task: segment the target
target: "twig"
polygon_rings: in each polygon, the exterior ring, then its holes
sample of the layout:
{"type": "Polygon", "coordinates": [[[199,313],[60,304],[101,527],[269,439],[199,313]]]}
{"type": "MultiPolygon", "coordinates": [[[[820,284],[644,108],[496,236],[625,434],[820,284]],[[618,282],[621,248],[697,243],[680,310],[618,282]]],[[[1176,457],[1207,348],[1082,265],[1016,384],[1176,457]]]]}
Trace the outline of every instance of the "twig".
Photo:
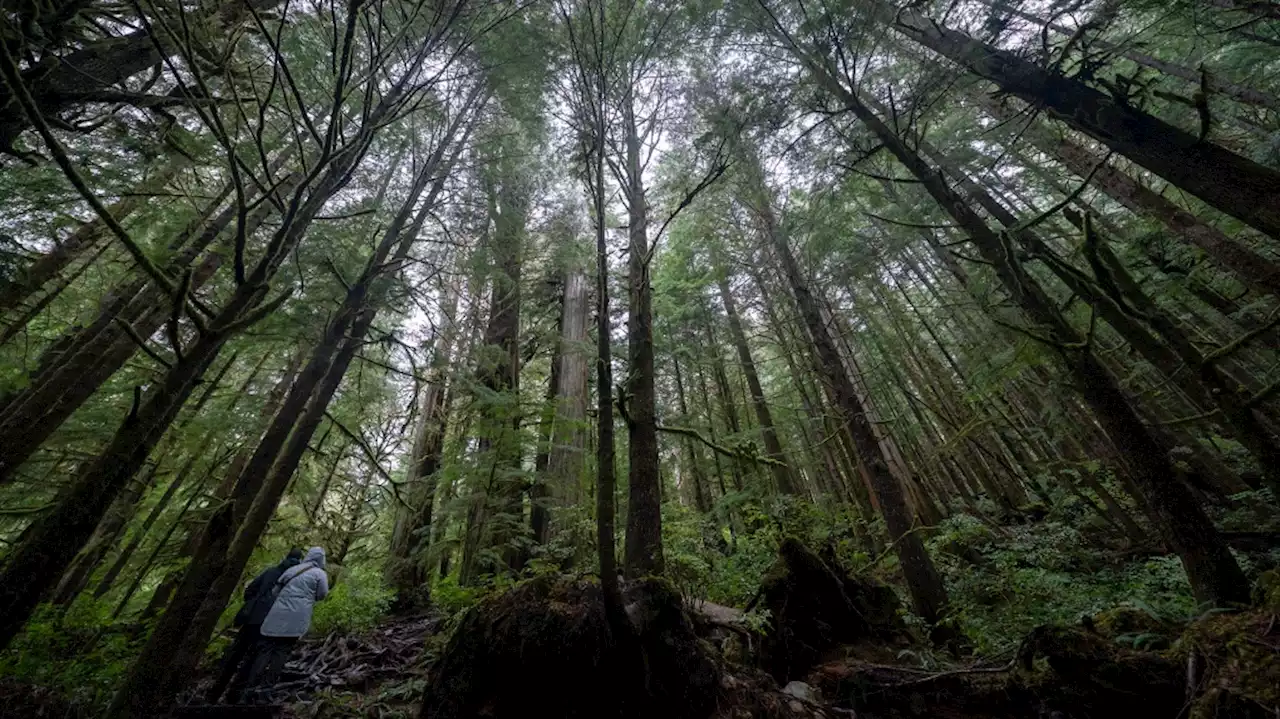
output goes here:
{"type": "Polygon", "coordinates": [[[996,667],[978,667],[945,671],[922,678],[889,685],[884,689],[918,685],[951,676],[974,674],[997,673],[1008,672],[1014,668],[1017,661],[1016,657],[1004,665],[996,667]]]}
{"type": "Polygon", "coordinates": [[[1280,310],[1276,310],[1269,320],[1261,326],[1246,333],[1219,349],[1205,356],[1202,362],[1202,367],[1208,367],[1234,353],[1244,345],[1261,335],[1273,329],[1280,324],[1280,310]]]}
{"type": "Polygon", "coordinates": [[[330,412],[326,409],[325,417],[344,434],[358,445],[375,470],[386,480],[395,484],[396,482],[381,466],[380,462],[377,458],[376,454],[363,438],[348,428],[330,412]]]}

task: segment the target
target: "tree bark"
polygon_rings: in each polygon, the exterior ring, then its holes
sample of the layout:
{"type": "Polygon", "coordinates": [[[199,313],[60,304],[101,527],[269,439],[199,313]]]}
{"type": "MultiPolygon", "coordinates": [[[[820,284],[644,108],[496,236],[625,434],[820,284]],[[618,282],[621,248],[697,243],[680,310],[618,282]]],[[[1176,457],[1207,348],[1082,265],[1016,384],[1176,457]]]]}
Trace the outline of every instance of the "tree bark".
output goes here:
{"type": "Polygon", "coordinates": [[[634,108],[634,88],[629,88],[623,102],[626,154],[625,160],[627,185],[624,189],[628,213],[630,303],[628,309],[628,358],[627,393],[629,449],[629,496],[625,548],[625,570],[628,578],[662,574],[664,567],[661,526],[661,483],[658,451],[652,305],[652,289],[650,281],[650,251],[648,233],[648,208],[641,164],[641,144],[634,108]]]}
{"type": "MultiPolygon", "coordinates": [[[[55,117],[61,113],[101,99],[105,93],[126,80],[162,63],[166,56],[180,53],[183,49],[166,31],[156,29],[155,33],[143,30],[101,40],[60,55],[49,53],[39,62],[22,73],[22,81],[26,84],[39,112],[46,117],[55,117]]],[[[13,102],[12,89],[0,86],[0,150],[11,151],[20,134],[32,125],[18,102],[13,102]]],[[[278,5],[280,0],[251,0],[249,2],[222,7],[200,19],[183,20],[184,27],[187,22],[214,22],[228,35],[247,18],[247,9],[266,10],[278,5]]],[[[87,0],[65,3],[70,6],[90,5],[87,0]]]]}
{"type": "Polygon", "coordinates": [[[520,392],[520,321],[522,298],[522,267],[527,228],[530,194],[508,150],[504,148],[492,162],[499,166],[497,186],[490,188],[489,211],[493,227],[488,249],[492,259],[490,312],[476,369],[476,381],[487,391],[480,398],[480,454],[489,465],[482,488],[472,502],[459,580],[470,585],[480,574],[519,569],[520,552],[514,544],[516,529],[524,524],[513,517],[523,517],[521,463],[519,402],[512,401],[520,392]],[[500,551],[504,566],[481,563],[480,551],[485,544],[500,551]],[[508,515],[490,529],[488,520],[496,514],[508,515]]]}
{"type": "Polygon", "coordinates": [[[1188,133],[1134,107],[1107,96],[1081,82],[1035,64],[1009,51],[998,49],[943,26],[908,8],[894,15],[885,5],[877,6],[876,14],[905,36],[993,82],[1004,92],[1014,95],[1035,106],[1045,108],[1055,118],[1094,139],[1218,209],[1272,237],[1280,240],[1280,173],[1188,133]]]}
{"type": "Polygon", "coordinates": [[[100,598],[109,591],[147,534],[191,473],[196,464],[202,458],[202,453],[197,453],[190,456],[175,475],[156,504],[148,514],[130,541],[121,551],[119,555],[100,580],[94,591],[94,599],[100,598]]]}
{"type": "Polygon", "coordinates": [[[718,272],[718,282],[720,295],[728,320],[730,331],[750,392],[767,457],[771,458],[782,464],[770,465],[776,490],[782,494],[793,495],[797,492],[790,467],[785,464],[787,460],[773,423],[772,417],[732,293],[727,274],[718,272]]]}
{"type": "MultiPolygon", "coordinates": [[[[65,271],[75,260],[102,243],[108,231],[105,225],[99,218],[82,224],[67,238],[55,244],[51,250],[28,266],[15,280],[0,287],[0,316],[23,304],[39,291],[47,283],[65,271]]],[[[123,221],[150,199],[149,195],[159,191],[187,164],[179,159],[161,160],[162,166],[153,175],[107,208],[111,215],[118,221],[123,221]]]]}
{"type": "MultiPolygon", "coordinates": [[[[1090,38],[1091,46],[1107,52],[1115,52],[1140,65],[1146,66],[1196,85],[1201,82],[1201,72],[1188,67],[1156,58],[1128,47],[1121,47],[1103,40],[1090,38]]],[[[1280,98],[1219,78],[1207,72],[1205,79],[1210,91],[1224,95],[1244,104],[1280,111],[1280,98]]],[[[1046,26],[1058,33],[1071,37],[1076,31],[1070,28],[1020,10],[999,0],[995,0],[991,5],[996,9],[1041,26],[1046,26]]]]}
{"type": "MultiPolygon", "coordinates": [[[[682,440],[682,447],[688,464],[689,474],[692,484],[691,493],[694,507],[700,512],[705,514],[711,510],[710,496],[707,492],[707,480],[700,459],[700,454],[691,437],[685,436],[682,440]]],[[[687,426],[690,416],[686,398],[679,357],[674,355],[673,359],[678,405],[681,415],[681,422],[687,426]]]]}
{"type": "MultiPolygon", "coordinates": [[[[28,387],[0,407],[0,484],[11,481],[17,468],[37,451],[40,445],[139,350],[136,343],[120,325],[127,323],[138,337],[148,338],[155,334],[169,317],[164,291],[139,275],[111,293],[91,326],[67,332],[44,353],[28,387]]],[[[238,207],[233,203],[207,224],[194,222],[169,245],[175,253],[164,269],[171,276],[180,276],[238,217],[238,207]]],[[[194,270],[191,288],[193,292],[207,282],[223,263],[225,249],[206,254],[194,270]]],[[[247,216],[242,230],[250,234],[257,230],[277,208],[268,201],[247,216]]],[[[230,192],[229,187],[209,205],[212,212],[230,192]]],[[[277,197],[287,193],[291,185],[287,182],[276,188],[277,197]]]]}
{"type": "MultiPolygon", "coordinates": [[[[757,157],[752,154],[743,163],[748,165],[750,193],[744,200],[753,211],[763,238],[770,243],[789,283],[825,375],[836,397],[849,437],[868,476],[895,550],[899,558],[915,612],[931,625],[936,625],[946,614],[947,593],[942,581],[918,534],[904,496],[902,484],[889,470],[889,462],[870,423],[868,409],[862,405],[859,394],[844,369],[844,363],[828,328],[822,320],[820,308],[803,277],[774,213],[757,157]]],[[[754,148],[743,153],[755,153],[754,148]]]]}
{"type": "MultiPolygon", "coordinates": [[[[1065,137],[1055,140],[1042,128],[1031,126],[1022,134],[1034,147],[1057,160],[1081,178],[1091,177],[1096,186],[1117,202],[1136,214],[1154,219],[1167,227],[1175,237],[1202,250],[1220,266],[1231,272],[1249,287],[1266,294],[1280,295],[1280,266],[1233,239],[1130,176],[1106,163],[1082,146],[1065,137]]],[[[980,104],[986,112],[999,121],[1011,121],[1016,114],[999,101],[984,99],[980,104]]]]}
{"type": "Polygon", "coordinates": [[[557,358],[555,406],[550,429],[546,472],[550,503],[547,521],[547,539],[557,531],[556,513],[560,509],[577,505],[581,499],[581,483],[585,463],[588,368],[586,346],[589,315],[589,297],[587,276],[581,268],[575,267],[568,270],[565,275],[557,358]]]}
{"type": "Polygon", "coordinates": [[[391,541],[387,577],[397,596],[397,602],[403,609],[422,608],[428,598],[427,587],[430,572],[424,557],[420,556],[430,543],[435,496],[436,474],[441,464],[448,423],[448,375],[456,332],[455,319],[458,295],[451,287],[444,302],[443,320],[444,330],[437,339],[428,382],[422,391],[419,421],[406,478],[407,496],[397,505],[391,541]]]}

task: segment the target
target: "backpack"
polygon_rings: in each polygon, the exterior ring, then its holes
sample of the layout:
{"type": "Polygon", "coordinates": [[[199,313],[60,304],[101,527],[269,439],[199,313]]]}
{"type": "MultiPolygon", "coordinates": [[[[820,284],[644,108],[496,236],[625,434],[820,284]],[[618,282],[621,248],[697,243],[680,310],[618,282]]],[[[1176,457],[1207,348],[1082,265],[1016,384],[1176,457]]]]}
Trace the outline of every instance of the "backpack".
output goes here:
{"type": "Polygon", "coordinates": [[[285,587],[293,581],[317,567],[313,563],[312,565],[290,576],[287,580],[281,581],[290,570],[286,570],[278,580],[273,585],[269,594],[270,606],[273,606],[275,602],[285,587]]]}

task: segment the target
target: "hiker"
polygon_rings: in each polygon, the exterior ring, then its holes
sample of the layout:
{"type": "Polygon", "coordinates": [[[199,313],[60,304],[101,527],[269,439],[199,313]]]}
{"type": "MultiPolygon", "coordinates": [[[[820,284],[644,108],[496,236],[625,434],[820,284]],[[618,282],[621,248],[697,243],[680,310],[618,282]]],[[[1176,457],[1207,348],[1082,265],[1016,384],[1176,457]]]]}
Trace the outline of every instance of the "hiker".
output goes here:
{"type": "Polygon", "coordinates": [[[283,668],[294,645],[309,629],[315,603],[325,598],[329,591],[328,577],[324,569],[326,561],[324,550],[320,547],[312,547],[307,551],[304,561],[280,575],[273,588],[276,598],[260,627],[260,637],[255,654],[246,698],[251,702],[264,701],[283,668]]]}
{"type": "Polygon", "coordinates": [[[273,604],[272,588],[284,572],[298,565],[302,559],[301,549],[294,548],[290,550],[285,559],[256,576],[245,588],[243,605],[232,622],[238,629],[234,640],[221,659],[219,673],[207,696],[207,703],[216,704],[230,684],[230,696],[237,697],[246,685],[252,664],[254,649],[260,637],[261,626],[273,604]]]}

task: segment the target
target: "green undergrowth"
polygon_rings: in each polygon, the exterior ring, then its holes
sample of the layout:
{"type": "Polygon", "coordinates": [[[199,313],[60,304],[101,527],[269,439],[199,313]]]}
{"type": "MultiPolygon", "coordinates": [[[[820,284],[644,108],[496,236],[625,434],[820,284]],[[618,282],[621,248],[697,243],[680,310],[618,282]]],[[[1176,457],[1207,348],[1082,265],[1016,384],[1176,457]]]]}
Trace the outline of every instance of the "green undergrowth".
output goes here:
{"type": "MultiPolygon", "coordinates": [[[[1131,546],[1076,495],[1052,496],[1053,503],[1006,513],[986,502],[978,505],[982,517],[958,512],[934,527],[919,530],[947,585],[951,602],[950,622],[960,628],[977,654],[1007,656],[1035,627],[1048,624],[1075,625],[1090,617],[1119,643],[1133,649],[1156,649],[1176,643],[1180,626],[1208,612],[1193,601],[1178,558],[1141,546],[1131,546]],[[1135,615],[1152,621],[1130,622],[1135,615]]],[[[723,499],[709,516],[671,502],[664,507],[664,546],[668,577],[684,596],[743,609],[751,604],[783,538],[793,535],[850,574],[868,574],[892,587],[908,607],[896,557],[879,522],[865,523],[846,509],[827,510],[838,503],[763,500],[742,492],[723,499]]],[[[146,627],[109,621],[112,605],[83,598],[62,612],[45,606],[9,650],[0,654],[0,676],[18,682],[46,687],[82,706],[100,706],[122,679],[145,638],[146,627]]],[[[377,563],[358,563],[340,569],[329,598],[315,608],[312,635],[364,633],[384,621],[392,598],[377,563]]],[[[424,659],[438,656],[458,617],[474,604],[533,576],[562,572],[567,563],[581,576],[596,572],[590,554],[565,552],[536,553],[521,580],[488,577],[477,586],[460,586],[453,575],[436,580],[431,589],[434,610],[452,619],[427,640],[424,659]]],[[[1215,521],[1227,531],[1275,532],[1276,513],[1267,492],[1255,492],[1233,497],[1229,508],[1215,508],[1215,521]]],[[[1259,577],[1259,603],[1280,607],[1280,581],[1266,571],[1280,566],[1280,552],[1255,550],[1236,556],[1251,578],[1259,577]]],[[[362,710],[402,711],[395,692],[413,689],[407,682],[394,682],[367,697],[333,696],[327,703],[356,715],[362,710]]],[[[926,666],[935,659],[926,648],[899,660],[926,666]]],[[[230,634],[222,631],[209,649],[212,655],[223,648],[230,634]]],[[[757,610],[747,620],[763,628],[769,618],[757,610]]],[[[269,551],[260,560],[264,566],[277,555],[269,551]]],[[[904,608],[907,624],[921,626],[904,608]]],[[[227,621],[239,603],[227,608],[227,621]]]]}
{"type": "Polygon", "coordinates": [[[343,567],[340,579],[336,582],[327,598],[315,606],[310,632],[314,635],[324,635],[332,633],[358,633],[375,627],[385,615],[394,597],[394,592],[386,587],[377,568],[370,566],[343,567]]]}
{"type": "Polygon", "coordinates": [[[111,603],[82,600],[74,603],[64,612],[50,605],[41,606],[27,627],[0,656],[0,677],[22,683],[46,688],[78,707],[94,707],[103,705],[125,676],[144,639],[134,627],[109,624],[111,603]]]}
{"type": "MultiPolygon", "coordinates": [[[[1175,626],[1204,615],[1209,608],[1196,606],[1178,557],[1146,547],[1131,546],[1078,497],[1063,493],[1050,506],[1038,505],[987,523],[971,514],[957,513],[922,533],[949,590],[952,622],[962,630],[977,653],[988,656],[1009,653],[1035,627],[1047,624],[1071,624],[1109,610],[1129,608],[1175,626]]],[[[852,573],[867,573],[891,585],[908,605],[895,553],[890,548],[872,556],[862,537],[879,536],[881,548],[888,545],[881,523],[866,524],[845,511],[828,512],[816,505],[783,500],[765,504],[747,498],[717,509],[725,519],[718,523],[680,506],[668,506],[664,515],[664,537],[668,575],[685,595],[740,608],[750,603],[784,536],[796,536],[852,573]]],[[[1231,509],[1215,509],[1215,520],[1226,530],[1269,530],[1276,514],[1265,491],[1233,496],[1231,509]]],[[[1280,564],[1280,552],[1234,552],[1250,578],[1280,564]]],[[[1137,632],[1121,635],[1120,641],[1136,648],[1159,639],[1137,632]]],[[[1002,516],[998,507],[984,503],[978,507],[987,518],[1002,516]]],[[[923,626],[904,610],[908,624],[923,626]]]]}
{"type": "Polygon", "coordinates": [[[1128,557],[1100,552],[1081,531],[1056,520],[1003,528],[1007,534],[997,534],[968,515],[958,515],[945,520],[929,543],[949,588],[954,618],[979,654],[995,654],[1014,648],[1031,629],[1043,624],[1068,624],[1112,607],[1128,605],[1161,617],[1188,618],[1197,610],[1179,560],[1173,556],[1128,557]]]}

